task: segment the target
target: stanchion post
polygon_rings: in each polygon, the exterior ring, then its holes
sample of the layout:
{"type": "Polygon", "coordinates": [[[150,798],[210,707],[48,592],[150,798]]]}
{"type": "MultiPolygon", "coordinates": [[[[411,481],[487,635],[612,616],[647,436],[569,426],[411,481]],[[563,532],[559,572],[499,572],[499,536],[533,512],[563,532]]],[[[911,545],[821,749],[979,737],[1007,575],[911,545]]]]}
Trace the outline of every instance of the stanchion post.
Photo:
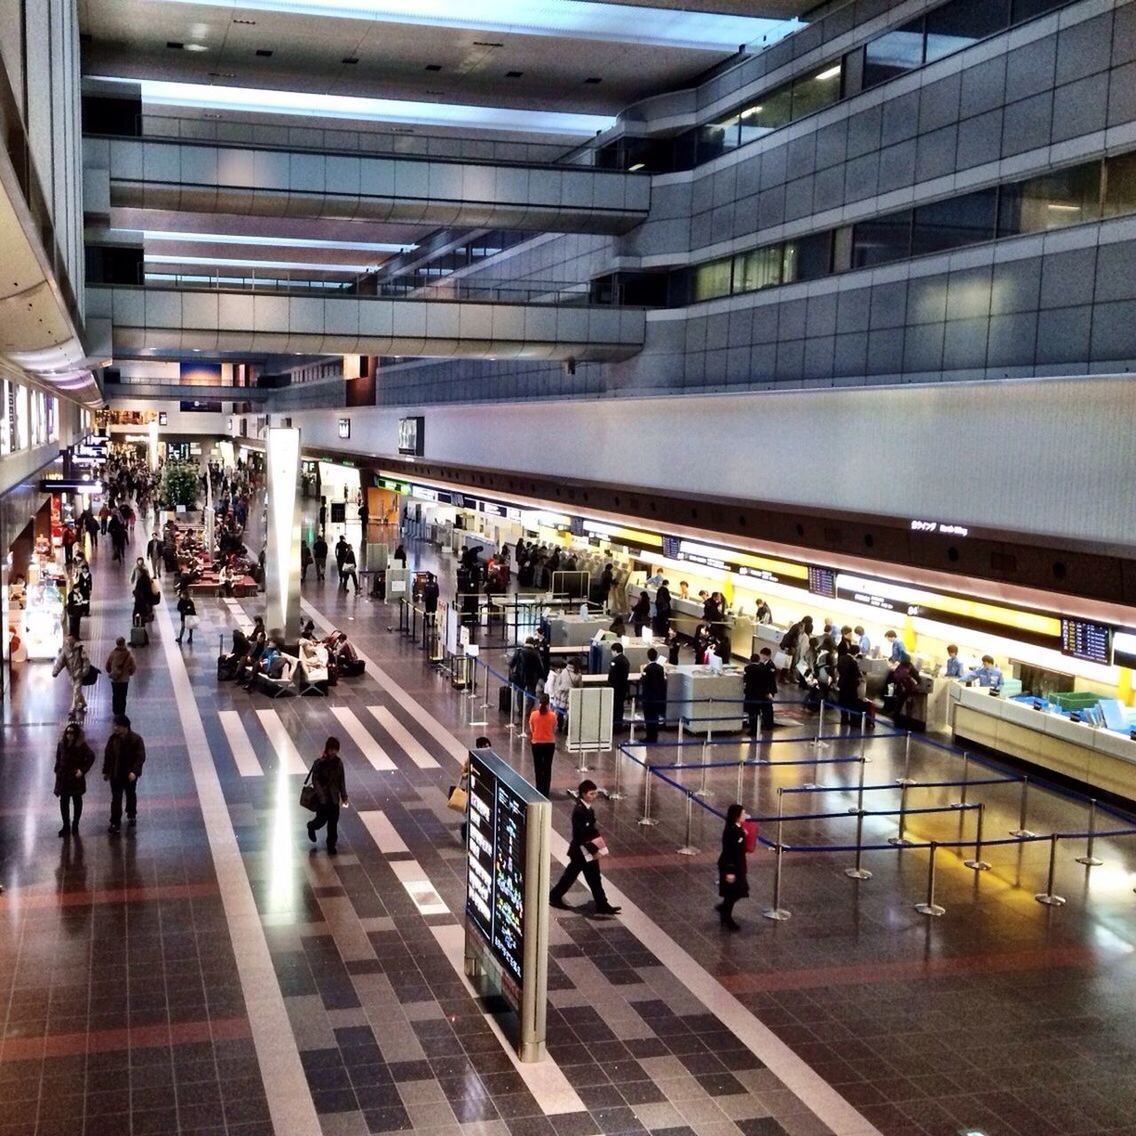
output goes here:
{"type": "Polygon", "coordinates": [[[657,827],[658,821],[651,817],[651,785],[653,774],[653,767],[649,762],[644,765],[645,773],[643,816],[639,819],[638,824],[645,827],[657,827]]]}
{"type": "Polygon", "coordinates": [[[1075,858],[1077,862],[1087,867],[1100,866],[1104,862],[1093,855],[1094,849],[1097,801],[1091,798],[1089,803],[1088,832],[1085,855],[1075,858]]]}
{"type": "Polygon", "coordinates": [[[905,833],[906,814],[908,783],[900,782],[900,804],[897,836],[889,838],[887,842],[896,847],[906,847],[912,843],[906,838],[905,833]]]}
{"type": "Polygon", "coordinates": [[[910,730],[906,732],[904,764],[902,777],[896,779],[898,784],[902,786],[910,785],[915,783],[909,776],[912,734],[910,730]]]}
{"type": "Polygon", "coordinates": [[[621,746],[617,745],[614,748],[614,789],[608,795],[608,800],[623,800],[624,796],[621,790],[621,771],[623,754],[621,746]]]}
{"type": "Polygon", "coordinates": [[[631,708],[631,714],[628,722],[629,738],[628,736],[629,743],[634,743],[635,739],[635,726],[636,704],[636,699],[633,694],[631,708]]]}
{"type": "Polygon", "coordinates": [[[762,911],[763,917],[774,921],[785,921],[791,917],[791,912],[781,907],[781,883],[783,847],[779,839],[775,851],[776,858],[775,865],[772,906],[762,911]]]}
{"type": "Polygon", "coordinates": [[[692,844],[692,823],[694,794],[689,792],[687,794],[685,845],[677,850],[677,854],[687,856],[693,856],[698,854],[699,849],[692,844]]]}
{"type": "Polygon", "coordinates": [[[1021,780],[1021,790],[1019,804],[1019,818],[1018,827],[1009,833],[1013,837],[1024,840],[1034,838],[1036,834],[1027,828],[1027,817],[1029,782],[1028,776],[1023,776],[1021,780]]]}
{"type": "Polygon", "coordinates": [[[872,872],[862,867],[862,854],[863,850],[862,835],[864,813],[862,809],[857,811],[856,836],[856,857],[854,867],[845,869],[845,875],[850,878],[858,880],[867,880],[872,878],[872,872]]]}
{"type": "Polygon", "coordinates": [[[1057,842],[1061,836],[1057,833],[1053,833],[1050,838],[1050,853],[1048,866],[1046,890],[1040,893],[1036,893],[1034,899],[1047,906],[1061,906],[1065,904],[1066,899],[1054,892],[1057,842]]]}
{"type": "Polygon", "coordinates": [[[683,761],[684,725],[684,717],[680,714],[678,717],[678,744],[679,742],[676,764],[681,767],[684,763],[683,761]]]}
{"type": "Polygon", "coordinates": [[[703,757],[701,763],[701,775],[699,788],[695,790],[693,795],[701,797],[706,797],[714,795],[707,787],[708,762],[704,744],[703,751],[703,757]]]}
{"type": "Polygon", "coordinates": [[[959,801],[954,804],[954,808],[965,809],[967,803],[968,789],[969,761],[969,752],[963,752],[963,765],[961,783],[961,791],[959,801]]]}
{"type": "Polygon", "coordinates": [[[985,804],[980,802],[977,807],[977,812],[974,857],[963,861],[964,865],[974,871],[985,871],[991,869],[991,864],[982,858],[983,833],[985,804]]]}
{"type": "Polygon", "coordinates": [[[742,755],[738,763],[737,788],[735,800],[740,803],[743,795],[743,779],[745,767],[745,752],[743,749],[742,755]]]}
{"type": "Polygon", "coordinates": [[[931,841],[929,848],[929,861],[927,891],[925,901],[914,905],[914,909],[921,914],[932,917],[941,917],[945,912],[945,908],[937,903],[935,897],[935,878],[937,842],[931,841]]]}

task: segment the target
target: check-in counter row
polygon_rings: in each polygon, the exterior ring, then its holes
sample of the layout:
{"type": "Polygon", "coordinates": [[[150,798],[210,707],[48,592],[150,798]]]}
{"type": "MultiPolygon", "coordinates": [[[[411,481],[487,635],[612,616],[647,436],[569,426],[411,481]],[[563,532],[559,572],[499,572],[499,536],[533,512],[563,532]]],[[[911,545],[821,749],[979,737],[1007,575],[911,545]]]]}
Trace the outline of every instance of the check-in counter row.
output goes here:
{"type": "Polygon", "coordinates": [[[988,690],[952,684],[950,688],[952,732],[957,743],[974,742],[1084,783],[1088,786],[1130,799],[1136,798],[1136,742],[1120,733],[1093,727],[1029,705],[989,695],[988,690]]]}
{"type": "MultiPolygon", "coordinates": [[[[755,628],[759,627],[751,616],[728,615],[724,621],[730,636],[732,653],[745,659],[762,644],[755,645],[755,628]]],[[[671,597],[671,623],[680,634],[692,637],[699,623],[703,622],[703,602],[692,599],[682,599],[672,590],[671,597]]],[[[646,593],[651,601],[653,613],[657,588],[652,586],[629,584],[627,590],[629,607],[633,607],[642,591],[646,593]]],[[[783,633],[779,633],[775,636],[778,641],[783,633]]],[[[770,627],[762,630],[776,630],[770,627]]]]}

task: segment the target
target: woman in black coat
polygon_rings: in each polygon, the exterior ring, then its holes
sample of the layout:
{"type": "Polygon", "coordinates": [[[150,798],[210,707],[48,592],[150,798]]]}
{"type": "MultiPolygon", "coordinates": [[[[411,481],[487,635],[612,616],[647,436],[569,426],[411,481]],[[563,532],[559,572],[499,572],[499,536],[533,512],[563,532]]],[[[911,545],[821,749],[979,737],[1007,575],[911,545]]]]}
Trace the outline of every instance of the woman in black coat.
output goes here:
{"type": "Polygon", "coordinates": [[[650,620],[651,602],[647,592],[641,592],[635,605],[631,610],[630,617],[636,637],[640,636],[644,627],[650,620]]]}
{"type": "Polygon", "coordinates": [[[311,767],[311,782],[316,790],[319,802],[314,819],[307,824],[308,839],[314,844],[316,840],[316,830],[327,825],[326,847],[329,854],[336,854],[338,831],[338,823],[341,807],[346,808],[349,804],[345,784],[345,770],[339,753],[340,745],[338,738],[328,737],[321,755],[311,767]]]}
{"type": "Polygon", "coordinates": [[[197,614],[195,604],[189,592],[188,587],[183,587],[180,592],[177,609],[181,618],[179,633],[176,639],[177,643],[181,644],[184,635],[188,632],[188,642],[191,646],[193,642],[193,632],[197,622],[197,614]],[[192,616],[192,622],[187,622],[192,616]]]}
{"type": "Polygon", "coordinates": [[[722,926],[736,932],[740,928],[731,915],[736,901],[749,896],[746,856],[746,832],[743,826],[744,809],[741,804],[735,803],[728,807],[722,838],[722,850],[718,860],[719,880],[719,895],[723,901],[716,906],[722,926]]]}
{"type": "Polygon", "coordinates": [[[86,775],[95,762],[95,754],[85,740],[83,728],[76,723],[68,723],[58,744],[54,769],[55,777],[54,793],[59,798],[62,826],[57,835],[64,837],[77,833],[83,808],[83,798],[86,788],[86,775]]]}

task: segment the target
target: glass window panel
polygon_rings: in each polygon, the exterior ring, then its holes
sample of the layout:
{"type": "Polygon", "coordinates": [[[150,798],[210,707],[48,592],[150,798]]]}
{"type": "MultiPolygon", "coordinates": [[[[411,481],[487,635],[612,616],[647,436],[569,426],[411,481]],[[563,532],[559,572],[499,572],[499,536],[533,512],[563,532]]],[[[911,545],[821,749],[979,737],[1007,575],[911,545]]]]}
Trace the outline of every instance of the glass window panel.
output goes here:
{"type": "Polygon", "coordinates": [[[731,259],[725,259],[698,266],[695,270],[693,282],[693,298],[695,302],[706,300],[729,294],[731,289],[731,259]]]}
{"type": "Polygon", "coordinates": [[[738,116],[736,114],[720,122],[708,124],[698,128],[696,164],[701,164],[737,147],[738,143],[738,116]]]}
{"type": "Polygon", "coordinates": [[[893,30],[868,43],[865,48],[863,88],[866,89],[922,66],[924,46],[923,21],[920,17],[901,27],[893,30]]]}
{"type": "Polygon", "coordinates": [[[952,1],[928,13],[926,17],[926,59],[927,63],[966,47],[1005,28],[1008,22],[1007,0],[950,0],[952,1]]]}
{"type": "Polygon", "coordinates": [[[911,254],[916,255],[950,249],[993,239],[995,235],[997,192],[994,188],[919,207],[915,211],[911,254]]]}
{"type": "Polygon", "coordinates": [[[862,268],[907,258],[910,254],[912,213],[909,209],[855,225],[853,232],[852,268],[862,268]]]}
{"type": "Polygon", "coordinates": [[[1069,0],[1012,0],[1011,22],[1015,25],[1037,16],[1044,14],[1066,4],[1069,0]]]}
{"type": "Polygon", "coordinates": [[[786,283],[816,279],[831,274],[832,246],[832,232],[821,232],[784,244],[784,255],[783,280],[786,283]]]}
{"type": "Polygon", "coordinates": [[[819,69],[811,74],[795,81],[792,87],[792,116],[794,120],[832,104],[839,100],[841,91],[842,61],[837,61],[819,69]]]}
{"type": "Polygon", "coordinates": [[[1005,234],[1015,231],[1023,233],[1047,231],[1096,220],[1100,217],[1100,179],[1102,166],[1100,162],[1093,162],[1051,173],[1019,183],[1014,187],[1018,201],[1016,230],[1006,227],[1006,222],[1014,220],[1003,211],[1001,231],[1005,234]]]}
{"type": "Polygon", "coordinates": [[[1133,153],[1106,160],[1106,193],[1104,211],[1105,216],[1116,216],[1136,212],[1136,153],[1133,153]]]}
{"type": "Polygon", "coordinates": [[[776,245],[765,248],[749,251],[735,257],[734,274],[734,292],[748,292],[781,284],[782,262],[782,246],[776,245]]]}
{"type": "Polygon", "coordinates": [[[744,144],[762,136],[772,130],[787,124],[791,120],[792,104],[792,85],[786,85],[766,94],[749,106],[742,109],[739,114],[740,124],[740,141],[744,144]]]}

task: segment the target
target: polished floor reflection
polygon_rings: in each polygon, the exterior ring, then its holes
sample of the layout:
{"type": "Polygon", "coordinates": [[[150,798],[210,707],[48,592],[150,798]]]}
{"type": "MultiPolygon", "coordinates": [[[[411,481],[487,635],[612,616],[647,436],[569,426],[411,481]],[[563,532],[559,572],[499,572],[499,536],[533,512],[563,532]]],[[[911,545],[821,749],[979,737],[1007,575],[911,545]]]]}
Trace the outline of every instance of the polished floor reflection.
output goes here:
{"type": "MultiPolygon", "coordinates": [[[[60,840],[50,766],[70,691],[41,664],[23,664],[6,711],[0,805],[0,999],[0,1136],[170,1132],[241,1136],[321,1130],[331,1136],[415,1130],[439,1136],[562,1136],[651,1131],[676,1136],[950,1135],[966,1127],[992,1135],[1136,1133],[1135,1028],[1127,1011],[1136,989],[1133,837],[1098,840],[1099,868],[1076,864],[1083,846],[1061,847],[1053,887],[1068,903],[1047,909],[1032,898],[1047,887],[1047,846],[993,845],[982,852],[992,869],[975,873],[954,850],[939,851],[935,896],[947,914],[932,920],[913,910],[927,889],[927,851],[892,849],[903,769],[925,787],[909,790],[904,831],[914,841],[971,839],[975,811],[958,810],[960,758],[880,731],[865,747],[866,881],[848,879],[853,853],[820,850],[853,841],[859,786],[858,737],[813,739],[815,720],[789,727],[760,752],[731,740],[707,749],[713,768],[689,768],[703,756],[662,744],[650,761],[675,766],[652,784],[653,827],[643,826],[644,768],[629,758],[620,767],[623,800],[599,803],[612,851],[603,873],[625,916],[593,920],[582,888],[568,897],[577,910],[553,914],[548,1049],[559,1076],[539,1079],[510,1060],[453,963],[465,888],[462,852],[444,794],[454,778],[471,705],[399,633],[393,608],[337,590],[333,579],[303,588],[313,618],[345,628],[371,661],[364,677],[339,683],[328,698],[268,699],[215,680],[216,644],[256,601],[198,603],[203,625],[192,647],[171,647],[169,613],[162,614],[130,689],[128,710],[149,748],[136,828],[108,836],[109,793],[93,774],[79,838],[60,840]],[[750,810],[772,817],[782,801],[784,843],[805,849],[784,855],[779,904],[793,915],[783,923],[760,918],[774,900],[772,854],[752,857],[752,898],[739,905],[740,934],[722,933],[712,908],[719,821],[701,805],[725,805],[739,789],[750,810]],[[308,844],[296,800],[302,775],[329,733],[341,737],[352,808],[343,815],[338,858],[308,844]],[[777,765],[727,764],[760,753],[777,765]]],[[[98,664],[130,616],[124,570],[95,556],[95,613],[84,632],[98,664]]],[[[982,803],[987,836],[1018,826],[1019,784],[969,762],[967,804],[982,803]]],[[[1037,832],[1082,830],[1084,806],[1032,791],[1029,824],[1037,832]]],[[[561,752],[554,761],[554,828],[566,835],[577,759],[561,752]]],[[[493,696],[488,730],[502,756],[529,770],[527,746],[506,729],[493,696]]],[[[109,729],[109,689],[100,682],[89,699],[88,730],[99,757],[109,729]]],[[[411,554],[449,578],[450,560],[419,548],[411,554]]],[[[603,754],[590,776],[613,788],[613,756],[603,754]]]]}

